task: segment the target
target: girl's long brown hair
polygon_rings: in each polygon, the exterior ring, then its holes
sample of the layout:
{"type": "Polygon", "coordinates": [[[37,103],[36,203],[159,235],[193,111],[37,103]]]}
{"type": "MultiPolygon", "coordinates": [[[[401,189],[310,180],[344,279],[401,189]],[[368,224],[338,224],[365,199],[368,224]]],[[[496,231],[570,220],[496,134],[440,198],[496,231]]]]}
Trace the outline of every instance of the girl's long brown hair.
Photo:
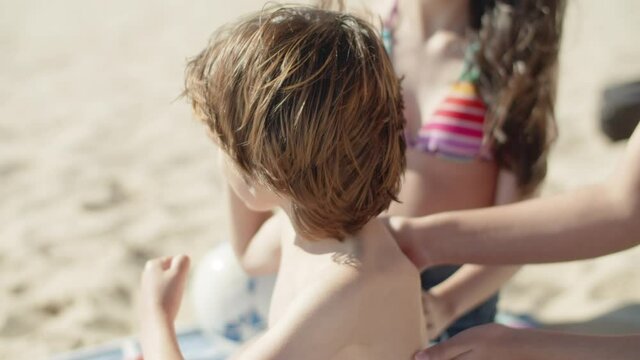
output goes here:
{"type": "Polygon", "coordinates": [[[555,114],[554,116],[557,65],[565,6],[565,0],[514,0],[510,1],[472,0],[470,4],[470,26],[477,31],[481,48],[475,58],[481,74],[477,86],[480,94],[490,107],[485,132],[493,143],[495,158],[501,168],[508,169],[516,175],[521,190],[524,195],[534,192],[546,175],[548,148],[556,137],[555,114]]]}

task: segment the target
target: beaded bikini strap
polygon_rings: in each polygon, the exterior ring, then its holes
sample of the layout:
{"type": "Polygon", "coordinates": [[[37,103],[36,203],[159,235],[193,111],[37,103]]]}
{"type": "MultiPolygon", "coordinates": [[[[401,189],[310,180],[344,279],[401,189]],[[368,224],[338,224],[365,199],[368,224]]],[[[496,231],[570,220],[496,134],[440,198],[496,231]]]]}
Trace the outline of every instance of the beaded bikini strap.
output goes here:
{"type": "Polygon", "coordinates": [[[466,47],[465,54],[464,65],[462,73],[459,78],[459,82],[460,81],[475,83],[479,80],[480,76],[480,69],[477,64],[475,59],[476,55],[480,48],[480,44],[478,41],[474,41],[466,47]]]}
{"type": "Polygon", "coordinates": [[[392,8],[390,13],[388,17],[383,21],[382,36],[382,40],[386,51],[389,56],[393,55],[394,35],[394,30],[397,23],[398,13],[398,0],[394,0],[392,8]]]}

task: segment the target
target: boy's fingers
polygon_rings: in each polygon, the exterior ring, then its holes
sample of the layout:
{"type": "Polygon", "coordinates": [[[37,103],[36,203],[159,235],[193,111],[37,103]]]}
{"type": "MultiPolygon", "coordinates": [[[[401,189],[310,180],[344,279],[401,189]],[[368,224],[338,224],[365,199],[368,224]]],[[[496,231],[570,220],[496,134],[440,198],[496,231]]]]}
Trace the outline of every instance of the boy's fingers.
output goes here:
{"type": "Polygon", "coordinates": [[[162,268],[162,264],[161,259],[157,258],[149,260],[145,263],[145,271],[148,271],[160,269],[162,268]]]}
{"type": "Polygon", "coordinates": [[[171,276],[181,275],[182,276],[186,274],[189,266],[190,260],[186,255],[179,255],[177,256],[170,256],[161,258],[157,258],[147,261],[144,272],[147,273],[162,273],[166,272],[166,275],[171,276]]]}
{"type": "Polygon", "coordinates": [[[150,273],[161,272],[166,270],[169,269],[171,262],[172,257],[163,257],[161,258],[156,258],[149,260],[145,263],[145,267],[144,272],[146,273],[150,273]]]}
{"type": "Polygon", "coordinates": [[[184,255],[179,255],[172,258],[169,270],[173,275],[180,274],[186,274],[186,270],[188,270],[190,262],[190,260],[188,256],[184,255]]]}
{"type": "Polygon", "coordinates": [[[162,270],[167,270],[171,267],[172,259],[174,257],[170,256],[166,256],[159,259],[161,266],[162,270]]]}

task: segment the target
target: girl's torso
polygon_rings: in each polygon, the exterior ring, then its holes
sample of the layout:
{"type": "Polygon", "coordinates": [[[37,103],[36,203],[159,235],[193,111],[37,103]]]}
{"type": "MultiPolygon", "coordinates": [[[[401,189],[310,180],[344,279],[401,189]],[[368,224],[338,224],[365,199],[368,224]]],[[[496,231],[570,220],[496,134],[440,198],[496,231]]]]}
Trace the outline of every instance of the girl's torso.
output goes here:
{"type": "MultiPolygon", "coordinates": [[[[437,31],[425,39],[410,15],[399,12],[393,15],[394,2],[386,0],[373,7],[381,12],[379,16],[391,30],[392,51],[391,56],[396,72],[402,79],[403,93],[405,102],[406,132],[408,146],[407,153],[407,169],[399,197],[400,203],[393,203],[389,210],[389,215],[410,216],[423,216],[439,212],[490,206],[494,205],[498,168],[491,159],[483,134],[482,116],[465,118],[459,123],[455,123],[457,119],[445,118],[442,114],[449,115],[452,108],[449,100],[464,100],[470,94],[460,94],[453,88],[465,70],[465,58],[468,54],[468,41],[455,32],[437,31]],[[451,155],[447,147],[449,143],[476,144],[484,142],[461,159],[451,155]],[[429,149],[419,144],[429,142],[429,149]],[[390,16],[396,17],[389,21],[390,16]]],[[[477,109],[467,108],[463,111],[473,114],[477,109]]],[[[464,155],[464,148],[456,148],[454,153],[462,149],[464,155]]],[[[457,114],[464,117],[469,114],[457,114]]]]}

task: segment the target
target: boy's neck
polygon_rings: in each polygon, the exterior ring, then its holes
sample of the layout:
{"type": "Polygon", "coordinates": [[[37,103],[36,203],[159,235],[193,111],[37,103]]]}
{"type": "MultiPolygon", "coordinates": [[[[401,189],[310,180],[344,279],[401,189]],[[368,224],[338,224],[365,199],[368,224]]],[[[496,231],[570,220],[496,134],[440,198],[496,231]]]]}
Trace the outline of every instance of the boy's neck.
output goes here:
{"type": "Polygon", "coordinates": [[[363,244],[361,240],[363,237],[360,231],[358,234],[346,238],[341,241],[334,238],[312,239],[305,238],[297,234],[293,244],[307,254],[322,256],[329,256],[332,262],[341,265],[346,265],[357,269],[362,266],[363,244]]]}
{"type": "MultiPolygon", "coordinates": [[[[336,258],[335,260],[341,262],[344,260],[343,256],[352,260],[344,262],[353,265],[357,265],[360,261],[352,259],[357,259],[362,253],[364,244],[362,240],[376,237],[380,235],[382,225],[378,217],[374,217],[367,222],[363,227],[354,234],[347,237],[341,240],[332,237],[320,238],[309,238],[297,232],[294,227],[295,235],[294,244],[307,253],[319,255],[326,254],[330,254],[336,258]]],[[[291,224],[293,224],[291,206],[290,202],[285,201],[278,206],[286,213],[291,224]]]]}
{"type": "Polygon", "coordinates": [[[336,248],[343,247],[345,244],[345,240],[341,241],[335,238],[310,239],[301,235],[296,232],[295,240],[295,244],[302,249],[307,252],[313,254],[319,254],[332,253],[336,251],[336,248]]]}

